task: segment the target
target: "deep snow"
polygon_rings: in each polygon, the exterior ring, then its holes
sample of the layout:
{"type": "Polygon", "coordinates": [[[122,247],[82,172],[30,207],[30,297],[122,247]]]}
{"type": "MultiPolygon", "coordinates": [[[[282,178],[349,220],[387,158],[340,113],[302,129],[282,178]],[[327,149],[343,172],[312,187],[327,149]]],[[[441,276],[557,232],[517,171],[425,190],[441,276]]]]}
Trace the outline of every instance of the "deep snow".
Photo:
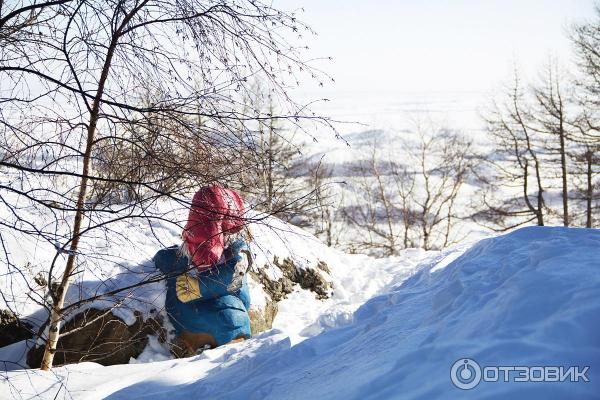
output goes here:
{"type": "MultiPolygon", "coordinates": [[[[56,368],[50,374],[31,370],[8,372],[1,382],[0,398],[41,398],[180,399],[204,398],[241,399],[273,399],[488,398],[600,398],[600,230],[529,227],[502,236],[483,240],[470,247],[466,245],[448,250],[440,255],[416,253],[421,262],[418,266],[406,261],[416,255],[405,253],[403,258],[375,260],[366,257],[340,256],[346,275],[335,286],[343,293],[319,308],[315,326],[305,328],[301,336],[292,321],[295,309],[301,315],[316,301],[292,296],[287,300],[274,330],[240,344],[222,347],[188,359],[104,367],[91,363],[56,368]],[[449,370],[455,361],[468,356],[484,366],[589,366],[588,381],[554,383],[482,382],[472,390],[464,391],[452,386],[449,370]],[[353,297],[358,302],[365,283],[376,270],[387,275],[374,283],[380,291],[352,314],[353,297]]],[[[304,322],[311,319],[306,315],[297,319],[304,322]]],[[[335,268],[333,275],[344,270],[335,268]]]]}

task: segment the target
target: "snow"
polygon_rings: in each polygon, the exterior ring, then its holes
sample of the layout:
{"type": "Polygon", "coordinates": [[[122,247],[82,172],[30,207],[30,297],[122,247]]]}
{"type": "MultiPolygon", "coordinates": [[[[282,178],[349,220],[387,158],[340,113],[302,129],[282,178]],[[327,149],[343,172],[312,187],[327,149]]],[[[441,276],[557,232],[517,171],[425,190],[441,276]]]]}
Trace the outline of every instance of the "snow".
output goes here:
{"type": "MultiPolygon", "coordinates": [[[[79,270],[67,294],[66,305],[91,297],[158,277],[159,273],[155,267],[152,258],[159,249],[180,243],[181,228],[177,227],[177,221],[184,221],[188,210],[173,202],[165,201],[157,205],[155,213],[175,222],[171,225],[161,221],[126,220],[111,223],[109,232],[100,232],[89,234],[83,237],[80,245],[81,251],[85,256],[84,267],[79,270]]],[[[0,251],[0,291],[7,296],[0,296],[0,309],[12,309],[35,327],[39,326],[47,317],[47,311],[31,299],[43,298],[46,288],[33,285],[34,278],[38,273],[45,277],[55,251],[46,241],[0,226],[0,235],[8,251],[8,260],[4,260],[4,253],[0,251]]],[[[280,260],[290,258],[298,268],[315,268],[320,261],[335,264],[337,260],[337,252],[324,246],[311,234],[276,219],[251,210],[246,216],[252,222],[252,231],[255,238],[251,245],[254,261],[254,269],[261,268],[273,279],[279,279],[282,272],[272,264],[275,256],[280,260]]],[[[103,309],[115,307],[113,313],[131,326],[136,320],[135,312],[139,312],[146,316],[164,310],[166,286],[163,281],[151,283],[96,300],[74,309],[74,313],[93,307],[103,309]]],[[[252,308],[263,308],[266,303],[266,295],[259,284],[251,280],[252,308]]],[[[30,220],[40,220],[46,226],[57,225],[50,215],[36,215],[32,208],[22,210],[30,220]]],[[[59,277],[64,264],[64,260],[58,262],[54,277],[59,277]]],[[[10,215],[7,210],[0,206],[0,215],[10,215]]]]}
{"type": "MultiPolygon", "coordinates": [[[[36,370],[18,370],[6,372],[0,384],[0,398],[115,399],[181,399],[204,398],[249,399],[300,399],[475,398],[479,399],[514,398],[540,399],[553,398],[599,398],[600,388],[600,231],[557,227],[528,227],[508,234],[454,247],[439,253],[410,250],[395,258],[375,259],[365,256],[341,254],[316,243],[307,246],[311,237],[284,233],[282,237],[305,247],[296,249],[307,261],[316,255],[328,257],[334,282],[334,297],[322,302],[298,290],[281,303],[275,329],[239,344],[224,346],[187,359],[171,360],[160,344],[153,339],[144,353],[130,364],[107,367],[86,363],[57,368],[47,374],[36,370]],[[454,362],[467,356],[483,366],[589,366],[589,382],[482,382],[473,390],[463,391],[453,386],[450,380],[450,370],[454,362]]],[[[0,358],[5,358],[5,349],[1,349],[0,358]]],[[[8,349],[14,353],[18,344],[8,349]]]]}

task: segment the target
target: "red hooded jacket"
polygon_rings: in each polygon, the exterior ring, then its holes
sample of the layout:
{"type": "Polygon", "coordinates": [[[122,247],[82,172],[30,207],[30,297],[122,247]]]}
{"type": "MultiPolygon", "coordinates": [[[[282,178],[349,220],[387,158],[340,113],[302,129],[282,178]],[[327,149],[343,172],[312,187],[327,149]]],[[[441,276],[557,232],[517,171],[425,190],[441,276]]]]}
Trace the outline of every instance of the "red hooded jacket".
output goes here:
{"type": "Polygon", "coordinates": [[[244,210],[243,201],[237,192],[216,185],[203,187],[197,191],[193,198],[187,222],[182,235],[184,243],[193,263],[200,271],[208,269],[217,262],[223,253],[225,245],[225,235],[238,232],[243,228],[244,222],[243,218],[244,210]]]}

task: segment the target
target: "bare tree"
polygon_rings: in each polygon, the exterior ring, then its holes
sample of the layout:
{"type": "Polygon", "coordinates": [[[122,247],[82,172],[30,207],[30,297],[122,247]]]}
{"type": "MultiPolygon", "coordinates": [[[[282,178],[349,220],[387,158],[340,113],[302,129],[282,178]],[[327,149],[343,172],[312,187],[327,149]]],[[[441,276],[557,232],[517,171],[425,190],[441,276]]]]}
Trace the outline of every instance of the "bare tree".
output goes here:
{"type": "Polygon", "coordinates": [[[593,154],[599,143],[595,128],[597,119],[593,88],[594,77],[580,78],[574,83],[582,90],[574,91],[573,84],[555,60],[551,60],[543,69],[539,80],[529,91],[523,90],[517,72],[513,85],[500,104],[495,103],[493,111],[487,116],[489,131],[495,143],[494,152],[481,158],[488,168],[487,173],[480,176],[483,186],[481,198],[483,202],[482,210],[474,215],[476,219],[491,222],[499,230],[509,229],[534,221],[539,225],[555,221],[554,216],[560,216],[563,226],[577,225],[581,220],[580,215],[585,215],[585,226],[593,225],[594,181],[597,159],[593,154]],[[561,206],[546,203],[547,193],[555,189],[560,189],[561,206]],[[520,187],[521,196],[507,195],[505,188],[520,187]]]}
{"type": "Polygon", "coordinates": [[[39,28],[51,26],[51,21],[58,16],[57,14],[58,6],[72,2],[74,0],[50,0],[33,2],[23,1],[14,1],[9,4],[3,1],[0,4],[0,44],[3,46],[20,48],[24,42],[32,43],[36,41],[36,37],[40,32],[39,28]]]}
{"type": "Polygon", "coordinates": [[[251,85],[253,89],[244,99],[242,109],[257,115],[266,115],[267,118],[257,120],[253,125],[246,124],[241,140],[239,153],[240,175],[239,184],[231,183],[244,193],[256,209],[275,215],[281,219],[301,227],[311,227],[315,223],[314,216],[320,209],[318,187],[313,185],[313,171],[302,153],[306,146],[305,142],[298,135],[298,127],[294,124],[277,117],[280,107],[279,103],[270,91],[266,89],[260,80],[251,85]]]}
{"type": "Polygon", "coordinates": [[[376,145],[372,148],[369,159],[358,165],[354,174],[359,181],[356,187],[356,197],[353,205],[346,205],[344,212],[346,219],[357,228],[359,236],[365,238],[358,244],[363,248],[383,251],[386,255],[393,255],[403,248],[418,246],[427,250],[445,247],[455,241],[454,225],[457,220],[464,217],[456,212],[457,202],[465,183],[472,172],[471,143],[455,131],[419,124],[412,140],[405,140],[400,151],[395,151],[395,156],[390,155],[386,158],[380,154],[376,145]],[[398,154],[402,154],[405,162],[401,164],[396,161],[398,154]]]}
{"type": "Polygon", "coordinates": [[[595,226],[595,216],[599,208],[598,202],[600,199],[600,183],[597,178],[599,172],[598,167],[600,162],[599,149],[588,145],[583,147],[582,151],[574,155],[574,172],[577,179],[575,184],[576,192],[576,199],[583,201],[584,227],[591,228],[595,226]]]}
{"type": "MultiPolygon", "coordinates": [[[[270,212],[281,210],[280,215],[283,219],[290,220],[298,211],[295,207],[287,208],[285,214],[282,206],[298,199],[300,193],[304,189],[295,183],[294,168],[300,157],[300,148],[293,143],[293,136],[283,134],[286,129],[280,122],[274,119],[270,119],[264,124],[259,124],[256,143],[255,160],[255,167],[254,172],[258,179],[258,186],[256,180],[252,182],[255,194],[257,188],[262,192],[256,196],[263,210],[270,212]]],[[[268,94],[265,112],[269,115],[276,115],[274,99],[268,94]]]]}
{"type": "Polygon", "coordinates": [[[583,178],[577,188],[578,197],[585,201],[585,226],[589,228],[594,225],[594,215],[598,207],[593,205],[597,200],[598,184],[595,180],[599,166],[600,159],[597,155],[600,144],[600,32],[600,6],[596,3],[595,10],[595,19],[575,25],[571,29],[570,36],[575,52],[578,69],[575,81],[577,89],[577,99],[581,111],[575,123],[575,127],[577,148],[575,156],[575,161],[579,176],[583,178]]]}
{"type": "Polygon", "coordinates": [[[587,115],[585,119],[588,124],[588,134],[593,134],[596,139],[600,139],[598,121],[600,106],[600,25],[600,5],[596,4],[595,9],[595,19],[590,21],[574,25],[571,30],[570,36],[575,52],[579,73],[575,82],[579,90],[581,103],[585,106],[587,115]]]}
{"type": "Polygon", "coordinates": [[[575,189],[574,199],[583,202],[582,213],[585,227],[590,228],[594,227],[595,215],[598,211],[598,205],[597,203],[600,198],[598,191],[600,184],[597,179],[598,172],[600,171],[600,157],[598,156],[600,149],[600,144],[590,132],[590,125],[589,118],[586,107],[584,106],[578,118],[572,123],[574,131],[572,138],[573,145],[572,158],[572,164],[574,180],[573,184],[575,189]]]}
{"type": "Polygon", "coordinates": [[[0,2],[0,36],[3,46],[0,56],[0,103],[2,107],[2,167],[11,171],[7,176],[18,181],[2,181],[2,188],[43,213],[55,213],[55,227],[48,230],[37,229],[30,216],[14,203],[14,196],[2,196],[2,202],[13,214],[1,224],[56,245],[56,253],[48,270],[49,302],[45,303],[50,315],[42,369],[51,369],[63,319],[78,304],[65,304],[65,296],[78,270],[99,257],[81,246],[83,238],[98,230],[109,229],[112,222],[138,218],[171,222],[164,214],[153,211],[152,206],[159,198],[170,198],[186,208],[188,194],[199,184],[219,180],[235,180],[243,165],[230,161],[237,159],[232,149],[239,147],[239,127],[258,121],[288,121],[296,127],[307,118],[318,119],[288,98],[282,72],[307,70],[317,77],[318,72],[304,62],[299,48],[289,47],[284,38],[285,33],[306,29],[293,15],[254,0],[165,2],[157,0],[74,1],[18,2],[8,9],[0,2]],[[248,79],[258,74],[267,77],[269,87],[288,107],[276,115],[249,114],[239,111],[240,100],[248,89],[248,79]],[[133,196],[127,195],[116,208],[104,201],[90,202],[90,195],[101,183],[131,188],[133,196]],[[191,167],[184,175],[191,179],[179,180],[178,161],[198,159],[199,155],[211,155],[206,164],[227,165],[229,169],[204,176],[191,167]],[[114,170],[102,167],[103,163],[120,168],[114,170]],[[129,153],[128,161],[119,160],[124,153],[129,153]]]}
{"type": "Polygon", "coordinates": [[[345,227],[341,211],[344,201],[344,187],[347,182],[336,180],[333,175],[334,173],[334,166],[323,163],[323,157],[318,162],[309,167],[310,175],[308,181],[309,187],[313,188],[315,192],[316,208],[311,216],[314,226],[315,235],[319,237],[324,237],[325,243],[330,247],[340,245],[341,234],[345,227]]]}
{"type": "Polygon", "coordinates": [[[444,247],[451,243],[451,230],[456,217],[455,208],[459,193],[472,170],[471,143],[458,135],[454,132],[442,129],[433,134],[420,133],[419,156],[417,160],[419,166],[418,173],[423,179],[423,187],[424,193],[415,201],[419,208],[418,219],[420,223],[422,234],[422,247],[427,250],[433,248],[444,247]],[[437,241],[434,236],[436,232],[439,237],[437,241]]]}
{"type": "Polygon", "coordinates": [[[371,147],[368,159],[361,161],[352,167],[352,173],[356,177],[353,183],[354,199],[353,203],[345,206],[343,212],[344,218],[357,229],[359,239],[354,240],[355,244],[360,248],[370,251],[380,251],[387,256],[396,254],[400,249],[397,245],[398,231],[397,223],[398,217],[395,209],[392,204],[393,188],[388,181],[387,172],[384,168],[389,162],[380,159],[377,143],[375,141],[371,147]]]}
{"type": "Polygon", "coordinates": [[[520,83],[519,74],[515,72],[513,85],[508,91],[502,103],[496,103],[487,118],[488,130],[495,143],[492,153],[481,158],[481,162],[486,162],[491,167],[488,174],[480,175],[483,186],[481,197],[483,211],[474,215],[476,220],[490,221],[502,231],[534,221],[540,226],[544,225],[545,202],[541,159],[544,149],[537,132],[532,127],[532,112],[520,83]],[[499,187],[516,189],[514,193],[505,196],[499,187]]]}
{"type": "MultiPolygon", "coordinates": [[[[549,135],[549,139],[543,144],[549,156],[555,154],[559,157],[562,205],[562,221],[564,226],[569,226],[569,213],[568,156],[570,139],[568,129],[570,125],[569,114],[569,109],[573,104],[573,97],[565,87],[565,80],[559,71],[559,67],[556,61],[550,60],[543,73],[540,83],[532,89],[536,107],[533,111],[533,118],[537,124],[530,129],[549,135]]],[[[547,161],[547,165],[554,165],[553,161],[547,161]]]]}
{"type": "Polygon", "coordinates": [[[417,222],[418,213],[414,208],[413,200],[415,195],[416,187],[416,183],[415,174],[409,170],[406,165],[399,165],[395,163],[390,163],[391,174],[397,195],[398,196],[396,202],[400,212],[403,229],[402,237],[403,247],[406,248],[415,247],[416,245],[414,241],[412,231],[417,222]]]}

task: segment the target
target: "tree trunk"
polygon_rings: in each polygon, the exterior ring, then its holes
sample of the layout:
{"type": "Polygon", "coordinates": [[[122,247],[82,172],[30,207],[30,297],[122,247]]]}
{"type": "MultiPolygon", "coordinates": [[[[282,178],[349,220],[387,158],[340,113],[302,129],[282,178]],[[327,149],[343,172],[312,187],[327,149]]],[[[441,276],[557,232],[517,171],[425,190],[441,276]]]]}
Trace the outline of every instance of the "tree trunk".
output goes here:
{"type": "Polygon", "coordinates": [[[587,180],[586,201],[586,228],[592,228],[592,203],[593,191],[592,170],[593,154],[590,150],[585,154],[587,166],[586,176],[587,180]]]}
{"type": "Polygon", "coordinates": [[[565,134],[562,120],[561,118],[560,129],[560,149],[561,161],[562,183],[562,189],[563,211],[563,225],[568,228],[569,225],[568,199],[567,169],[566,157],[565,140],[565,134]]]}
{"type": "Polygon", "coordinates": [[[384,207],[386,222],[388,230],[388,235],[387,239],[388,243],[388,255],[390,256],[396,254],[396,240],[394,231],[393,226],[393,216],[390,203],[389,205],[388,197],[385,191],[385,187],[380,174],[374,157],[372,161],[374,174],[378,184],[378,190],[381,201],[384,207]]]}
{"type": "Polygon", "coordinates": [[[404,246],[405,249],[409,247],[409,225],[405,220],[404,225],[404,238],[403,242],[404,246]]]}
{"type": "Polygon", "coordinates": [[[327,217],[326,224],[326,230],[327,244],[330,248],[333,244],[333,231],[332,233],[333,225],[333,217],[331,209],[327,209],[326,213],[327,217]]]}
{"type": "Polygon", "coordinates": [[[62,311],[66,294],[70,283],[70,279],[76,266],[76,255],[80,238],[81,227],[84,216],[85,199],[87,193],[88,179],[91,160],[91,153],[94,136],[98,119],[98,111],[97,106],[95,106],[88,129],[86,145],[86,149],[84,154],[82,176],[80,183],[77,205],[72,234],[72,240],[66,265],[62,278],[55,295],[51,312],[49,332],[41,365],[41,370],[47,371],[52,368],[54,356],[56,351],[60,330],[60,324],[63,316],[62,311]]]}
{"type": "Polygon", "coordinates": [[[269,211],[273,211],[274,207],[274,195],[273,191],[274,187],[274,158],[273,154],[274,150],[274,136],[273,138],[274,132],[273,121],[271,120],[269,125],[268,148],[268,165],[267,196],[269,204],[269,211]]]}
{"type": "Polygon", "coordinates": [[[41,365],[41,370],[47,371],[52,368],[54,358],[60,333],[60,324],[63,317],[63,309],[65,297],[70,283],[70,279],[76,267],[76,255],[78,248],[80,237],[81,227],[85,214],[84,210],[87,193],[91,161],[92,148],[99,118],[100,105],[111,64],[112,59],[118,40],[118,34],[115,34],[109,46],[91,111],[86,140],[86,146],[83,158],[83,165],[77,201],[77,205],[71,238],[72,238],[65,270],[60,283],[57,289],[57,293],[53,295],[53,304],[50,317],[50,323],[49,332],[41,365]]]}

